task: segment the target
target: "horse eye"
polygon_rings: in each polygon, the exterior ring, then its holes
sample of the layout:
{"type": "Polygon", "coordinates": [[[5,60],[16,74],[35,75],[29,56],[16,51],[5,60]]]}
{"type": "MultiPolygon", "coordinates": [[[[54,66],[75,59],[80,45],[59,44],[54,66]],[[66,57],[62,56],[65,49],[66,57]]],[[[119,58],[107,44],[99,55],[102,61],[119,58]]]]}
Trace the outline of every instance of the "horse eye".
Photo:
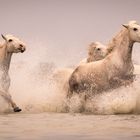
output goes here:
{"type": "Polygon", "coordinates": [[[96,49],[99,51],[102,49],[98,48],[96,49]]]}
{"type": "Polygon", "coordinates": [[[12,42],[14,40],[10,39],[9,38],[8,42],[12,42]]]}
{"type": "Polygon", "coordinates": [[[139,30],[137,28],[133,28],[134,32],[135,31],[139,30]]]}

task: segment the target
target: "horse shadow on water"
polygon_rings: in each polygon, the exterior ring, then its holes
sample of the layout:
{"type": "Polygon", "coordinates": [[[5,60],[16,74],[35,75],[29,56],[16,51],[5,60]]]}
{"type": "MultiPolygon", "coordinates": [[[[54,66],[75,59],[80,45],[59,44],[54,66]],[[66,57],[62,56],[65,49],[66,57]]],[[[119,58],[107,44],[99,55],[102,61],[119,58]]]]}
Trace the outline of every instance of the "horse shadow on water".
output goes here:
{"type": "MultiPolygon", "coordinates": [[[[61,107],[60,112],[91,112],[97,114],[110,114],[127,113],[138,112],[139,98],[139,88],[137,88],[139,84],[138,80],[135,80],[134,71],[134,66],[132,60],[132,56],[133,44],[136,42],[140,42],[140,25],[135,21],[131,21],[127,24],[124,24],[120,32],[105,46],[98,42],[90,44],[89,51],[88,53],[89,57],[80,62],[76,68],[67,68],[54,72],[52,78],[55,83],[54,85],[58,92],[58,97],[64,99],[61,99],[63,105],[61,107]],[[59,95],[60,92],[63,93],[63,96],[59,95]],[[135,91],[135,87],[137,90],[135,91]]],[[[0,76],[0,87],[1,85],[0,93],[4,100],[8,102],[16,113],[21,111],[21,110],[12,99],[10,95],[8,90],[10,85],[10,79],[8,73],[11,57],[13,53],[24,52],[25,50],[25,44],[18,39],[10,35],[3,36],[4,42],[0,47],[0,63],[1,67],[0,76]]],[[[45,111],[50,111],[49,109],[45,111]]],[[[56,105],[58,108],[60,107],[56,105]]]]}

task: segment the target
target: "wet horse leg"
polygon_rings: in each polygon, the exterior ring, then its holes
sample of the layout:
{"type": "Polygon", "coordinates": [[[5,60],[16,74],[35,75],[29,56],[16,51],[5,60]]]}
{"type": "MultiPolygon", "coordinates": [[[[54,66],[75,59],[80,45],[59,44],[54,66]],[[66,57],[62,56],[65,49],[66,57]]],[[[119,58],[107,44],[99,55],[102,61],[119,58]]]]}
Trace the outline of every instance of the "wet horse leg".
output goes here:
{"type": "Polygon", "coordinates": [[[16,112],[20,112],[21,110],[12,99],[11,95],[7,92],[8,93],[0,91],[0,95],[11,105],[15,113],[16,112]]]}

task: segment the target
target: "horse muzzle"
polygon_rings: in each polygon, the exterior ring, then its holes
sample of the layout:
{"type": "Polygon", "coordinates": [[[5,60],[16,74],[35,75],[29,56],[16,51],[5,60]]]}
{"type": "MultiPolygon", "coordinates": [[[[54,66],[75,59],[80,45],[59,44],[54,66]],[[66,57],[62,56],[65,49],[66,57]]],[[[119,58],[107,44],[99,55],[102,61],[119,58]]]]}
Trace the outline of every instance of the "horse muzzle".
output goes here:
{"type": "Polygon", "coordinates": [[[23,51],[25,50],[21,50],[21,53],[25,52],[23,51]]]}
{"type": "Polygon", "coordinates": [[[21,48],[20,50],[22,54],[26,49],[25,48],[21,48]]]}

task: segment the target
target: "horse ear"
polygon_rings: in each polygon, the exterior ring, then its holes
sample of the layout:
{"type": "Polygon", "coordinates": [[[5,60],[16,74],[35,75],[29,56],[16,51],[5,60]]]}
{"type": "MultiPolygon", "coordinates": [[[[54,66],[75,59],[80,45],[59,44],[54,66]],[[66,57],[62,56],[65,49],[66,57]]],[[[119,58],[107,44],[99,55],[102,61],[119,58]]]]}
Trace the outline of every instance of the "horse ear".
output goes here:
{"type": "Polygon", "coordinates": [[[122,26],[128,29],[129,25],[127,24],[122,24],[122,26]]]}
{"type": "Polygon", "coordinates": [[[97,45],[97,43],[95,42],[93,42],[89,44],[89,47],[96,47],[97,45]]]}
{"type": "Polygon", "coordinates": [[[1,33],[2,38],[6,41],[7,41],[6,37],[2,34],[1,33]]]}

